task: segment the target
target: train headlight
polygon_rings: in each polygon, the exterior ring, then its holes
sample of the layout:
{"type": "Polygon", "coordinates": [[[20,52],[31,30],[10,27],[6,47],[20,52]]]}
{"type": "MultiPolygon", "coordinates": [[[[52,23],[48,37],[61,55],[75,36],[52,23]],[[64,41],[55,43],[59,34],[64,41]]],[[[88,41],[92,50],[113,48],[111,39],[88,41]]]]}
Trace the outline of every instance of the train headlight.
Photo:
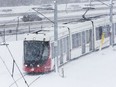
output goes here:
{"type": "Polygon", "coordinates": [[[38,67],[40,67],[39,63],[37,66],[38,67]]]}
{"type": "Polygon", "coordinates": [[[23,65],[26,67],[27,67],[27,64],[23,65]]]}
{"type": "Polygon", "coordinates": [[[34,71],[34,68],[31,68],[31,71],[34,71]]]}

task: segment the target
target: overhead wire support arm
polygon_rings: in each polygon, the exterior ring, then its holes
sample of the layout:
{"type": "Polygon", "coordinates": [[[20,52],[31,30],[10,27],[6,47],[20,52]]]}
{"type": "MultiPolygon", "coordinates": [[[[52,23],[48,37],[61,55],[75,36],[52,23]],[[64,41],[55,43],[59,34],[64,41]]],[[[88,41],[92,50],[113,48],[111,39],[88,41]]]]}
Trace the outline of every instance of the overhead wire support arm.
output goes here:
{"type": "Polygon", "coordinates": [[[91,9],[89,7],[82,16],[83,18],[83,19],[88,20],[90,19],[85,17],[86,13],[91,9]]]}
{"type": "Polygon", "coordinates": [[[54,21],[51,20],[43,14],[37,10],[36,9],[38,8],[32,8],[32,9],[41,15],[47,19],[52,23],[54,24],[54,21]]]}

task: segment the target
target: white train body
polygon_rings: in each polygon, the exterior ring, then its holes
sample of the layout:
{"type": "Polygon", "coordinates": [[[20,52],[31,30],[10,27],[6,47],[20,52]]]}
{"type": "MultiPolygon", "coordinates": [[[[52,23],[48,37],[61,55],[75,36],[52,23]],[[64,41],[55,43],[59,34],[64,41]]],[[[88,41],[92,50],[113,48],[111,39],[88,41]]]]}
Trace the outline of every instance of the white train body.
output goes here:
{"type": "MultiPolygon", "coordinates": [[[[95,19],[91,21],[79,22],[75,22],[59,25],[58,30],[58,53],[57,51],[58,58],[58,64],[59,66],[71,60],[79,57],[94,51],[97,50],[101,49],[105,47],[110,46],[110,34],[111,36],[110,28],[110,24],[109,17],[105,17],[103,18],[95,19]]],[[[55,65],[54,61],[55,57],[54,42],[54,27],[47,28],[35,34],[28,34],[25,38],[26,41],[48,41],[49,43],[49,57],[51,61],[50,68],[48,71],[50,71],[54,69],[54,65],[55,65]]],[[[114,45],[116,42],[116,16],[114,16],[113,19],[114,37],[114,45]]],[[[45,72],[47,71],[43,71],[41,72],[45,72]]],[[[40,71],[35,71],[38,72],[40,71]]],[[[27,70],[26,72],[28,72],[27,70]]],[[[30,70],[29,72],[31,72],[30,70]]]]}

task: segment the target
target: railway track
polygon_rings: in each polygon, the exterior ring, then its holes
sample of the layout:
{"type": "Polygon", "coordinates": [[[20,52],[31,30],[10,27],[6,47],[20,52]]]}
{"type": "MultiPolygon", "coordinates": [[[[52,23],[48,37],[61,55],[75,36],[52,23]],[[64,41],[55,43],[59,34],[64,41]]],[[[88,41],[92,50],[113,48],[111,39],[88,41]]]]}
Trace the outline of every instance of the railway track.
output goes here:
{"type": "MultiPolygon", "coordinates": [[[[43,21],[39,21],[25,22],[21,21],[17,22],[18,21],[13,21],[6,23],[2,22],[2,24],[0,21],[0,36],[6,35],[10,35],[19,34],[32,32],[40,30],[45,27],[52,26],[53,26],[55,25],[46,19],[41,20],[43,21]]],[[[64,12],[58,13],[58,20],[59,24],[71,22],[80,20],[81,18],[82,20],[82,15],[84,14],[86,9],[83,9],[83,10],[75,12],[74,11],[70,12],[62,11],[64,12]]],[[[109,10],[108,9],[106,10],[98,9],[100,10],[92,9],[88,11],[86,15],[86,17],[94,17],[92,18],[97,17],[97,18],[101,17],[110,15],[109,14],[109,10]]],[[[45,15],[52,21],[54,20],[53,17],[53,12],[51,15],[50,13],[45,15]]],[[[114,14],[116,14],[116,10],[114,8],[113,12],[114,10],[114,14]]]]}

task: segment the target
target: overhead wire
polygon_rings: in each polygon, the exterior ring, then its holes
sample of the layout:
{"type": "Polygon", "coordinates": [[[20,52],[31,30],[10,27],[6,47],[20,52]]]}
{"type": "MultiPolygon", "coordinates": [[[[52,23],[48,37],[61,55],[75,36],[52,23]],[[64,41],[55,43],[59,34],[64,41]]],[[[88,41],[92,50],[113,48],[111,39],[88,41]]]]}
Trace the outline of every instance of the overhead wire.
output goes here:
{"type": "Polygon", "coordinates": [[[40,76],[38,77],[29,84],[29,86],[30,86],[40,78],[42,76],[40,76]]]}
{"type": "MultiPolygon", "coordinates": [[[[21,78],[22,80],[22,75],[21,77],[15,80],[16,81],[12,83],[9,87],[13,87],[11,86],[15,84],[15,82],[18,82],[21,78]]],[[[23,75],[25,78],[26,75],[27,74],[23,75]]]]}
{"type": "Polygon", "coordinates": [[[15,61],[13,59],[12,71],[12,77],[14,74],[14,63],[15,61]]]}
{"type": "MultiPolygon", "coordinates": [[[[91,20],[90,19],[85,17],[86,13],[91,9],[91,4],[92,0],[90,2],[90,7],[88,8],[87,9],[83,15],[82,14],[83,19],[87,20],[91,20]]],[[[103,4],[107,6],[108,8],[109,6],[109,5],[105,3],[100,0],[96,0],[103,4]]]]}
{"type": "Polygon", "coordinates": [[[16,62],[15,61],[13,56],[8,46],[6,45],[7,48],[13,60],[13,68],[15,63],[22,77],[16,80],[15,80],[13,76],[13,73],[14,67],[11,74],[10,71],[7,66],[5,62],[0,55],[0,58],[1,60],[5,66],[7,70],[11,76],[14,81],[14,83],[13,83],[8,87],[10,87],[14,84],[16,84],[17,87],[18,87],[17,81],[22,78],[23,78],[24,81],[27,85],[29,87],[36,81],[40,78],[40,76],[38,77],[29,84],[27,82],[25,78],[23,77],[25,76],[27,75],[25,75],[23,76],[23,75],[16,62]]]}
{"type": "Polygon", "coordinates": [[[105,3],[100,0],[96,0],[103,4],[109,7],[109,5],[105,3]]]}
{"type": "Polygon", "coordinates": [[[13,56],[13,55],[10,50],[7,44],[6,47],[7,48],[9,53],[10,53],[11,56],[13,61],[14,61],[14,63],[16,66],[22,77],[24,81],[27,86],[28,87],[29,87],[29,85],[26,80],[24,76],[23,75],[23,74],[20,69],[13,56]]]}
{"type": "Polygon", "coordinates": [[[8,72],[12,78],[14,82],[15,85],[16,83],[16,87],[18,87],[18,85],[16,81],[8,68],[8,67],[5,62],[0,55],[0,58],[8,72]]]}
{"type": "Polygon", "coordinates": [[[32,8],[32,9],[41,15],[45,18],[49,20],[50,22],[54,24],[54,21],[53,21],[40,12],[37,10],[36,9],[38,8],[32,8]]]}

